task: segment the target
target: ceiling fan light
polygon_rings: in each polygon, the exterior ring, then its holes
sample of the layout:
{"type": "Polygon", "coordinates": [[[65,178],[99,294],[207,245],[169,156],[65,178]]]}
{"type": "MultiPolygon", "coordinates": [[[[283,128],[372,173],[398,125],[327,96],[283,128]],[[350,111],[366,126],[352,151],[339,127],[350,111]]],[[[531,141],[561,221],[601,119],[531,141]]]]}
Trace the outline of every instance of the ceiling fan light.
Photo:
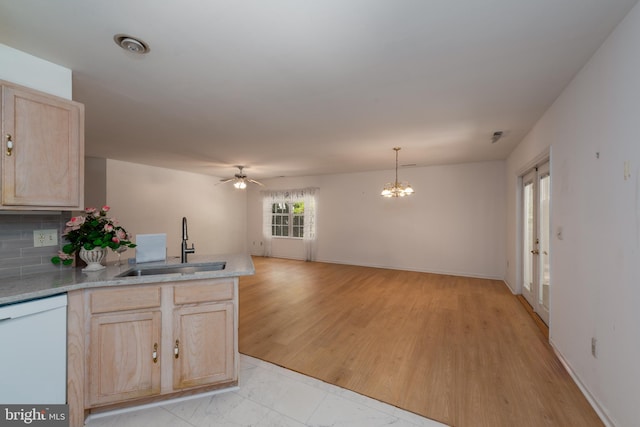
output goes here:
{"type": "Polygon", "coordinates": [[[249,183],[255,184],[261,186],[265,186],[260,182],[249,178],[243,173],[244,166],[240,165],[235,166],[240,170],[232,177],[219,180],[224,183],[231,183],[237,189],[241,190],[247,188],[249,183]]]}

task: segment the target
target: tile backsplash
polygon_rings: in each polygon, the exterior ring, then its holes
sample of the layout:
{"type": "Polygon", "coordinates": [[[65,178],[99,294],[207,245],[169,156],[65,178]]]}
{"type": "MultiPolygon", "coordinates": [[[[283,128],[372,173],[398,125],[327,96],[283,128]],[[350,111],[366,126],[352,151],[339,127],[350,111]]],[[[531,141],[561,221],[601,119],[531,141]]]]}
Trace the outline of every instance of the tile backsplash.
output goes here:
{"type": "Polygon", "coordinates": [[[56,255],[60,249],[61,235],[66,223],[71,216],[70,212],[39,213],[35,212],[18,213],[14,212],[0,212],[0,278],[20,277],[30,274],[53,271],[57,271],[60,267],[52,264],[50,260],[52,256],[56,255]],[[43,229],[58,229],[58,246],[34,247],[33,231],[43,229]]]}

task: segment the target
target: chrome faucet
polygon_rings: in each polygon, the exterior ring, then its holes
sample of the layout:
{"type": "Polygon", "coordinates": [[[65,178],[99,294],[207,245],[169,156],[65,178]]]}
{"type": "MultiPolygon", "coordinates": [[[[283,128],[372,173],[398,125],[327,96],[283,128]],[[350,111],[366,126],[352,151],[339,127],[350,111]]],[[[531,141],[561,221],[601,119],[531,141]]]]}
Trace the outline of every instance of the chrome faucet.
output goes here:
{"type": "Polygon", "coordinates": [[[182,217],[182,233],[181,256],[181,263],[187,263],[187,254],[191,253],[195,253],[195,248],[193,243],[190,249],[187,245],[188,236],[187,227],[187,221],[186,217],[182,217]]]}

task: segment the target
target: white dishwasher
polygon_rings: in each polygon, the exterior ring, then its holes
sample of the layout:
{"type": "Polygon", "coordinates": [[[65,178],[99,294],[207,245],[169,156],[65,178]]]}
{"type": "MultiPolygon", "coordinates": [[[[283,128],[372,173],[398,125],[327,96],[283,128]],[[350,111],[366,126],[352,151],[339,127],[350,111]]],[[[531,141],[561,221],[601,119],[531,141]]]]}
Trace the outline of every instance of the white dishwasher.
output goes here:
{"type": "Polygon", "coordinates": [[[25,302],[0,306],[0,404],[66,404],[66,333],[67,317],[66,313],[67,295],[63,294],[25,302]]]}

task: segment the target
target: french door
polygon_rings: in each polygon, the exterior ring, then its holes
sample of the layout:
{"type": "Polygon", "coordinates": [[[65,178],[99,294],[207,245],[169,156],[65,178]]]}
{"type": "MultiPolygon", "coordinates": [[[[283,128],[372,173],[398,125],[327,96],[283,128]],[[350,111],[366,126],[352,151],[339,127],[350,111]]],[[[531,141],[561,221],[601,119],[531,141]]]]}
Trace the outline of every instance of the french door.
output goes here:
{"type": "Polygon", "coordinates": [[[550,228],[549,220],[550,216],[550,174],[549,163],[547,162],[532,170],[522,177],[522,258],[521,262],[522,270],[522,293],[534,310],[547,325],[549,324],[549,305],[551,285],[549,264],[550,228]]]}

